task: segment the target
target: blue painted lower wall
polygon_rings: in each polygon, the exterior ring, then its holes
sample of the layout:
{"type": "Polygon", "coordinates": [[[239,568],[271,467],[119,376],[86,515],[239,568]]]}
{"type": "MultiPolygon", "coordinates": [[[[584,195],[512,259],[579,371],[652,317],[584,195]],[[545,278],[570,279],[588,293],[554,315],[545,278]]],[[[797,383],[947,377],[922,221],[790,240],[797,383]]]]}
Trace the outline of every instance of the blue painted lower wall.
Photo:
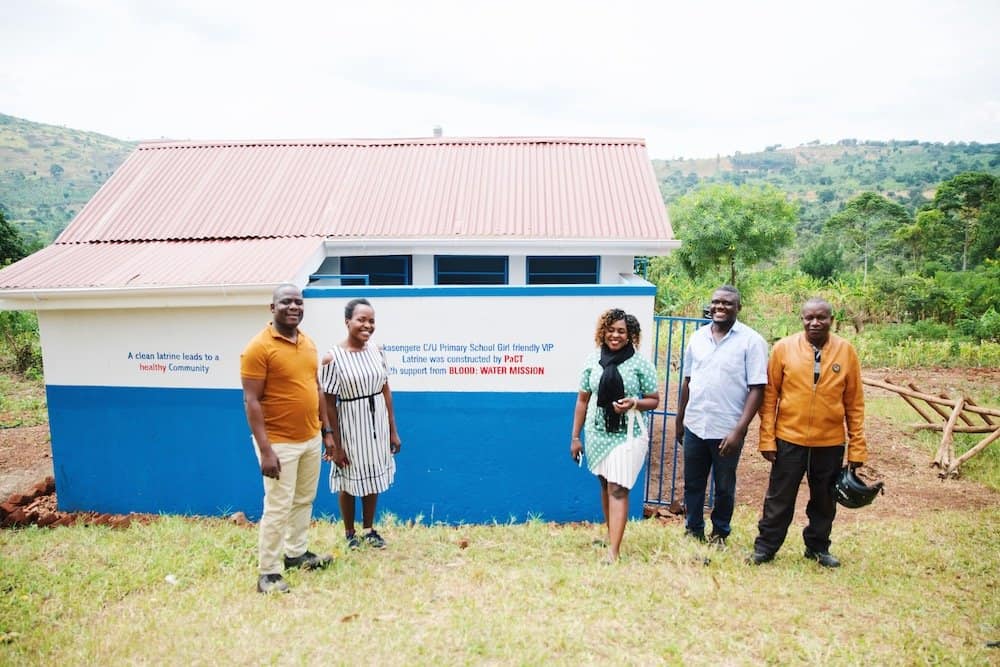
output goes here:
{"type": "MultiPolygon", "coordinates": [[[[47,396],[59,509],[70,511],[131,512],[218,515],[240,510],[256,520],[262,507],[262,483],[245,419],[241,390],[167,389],[48,385],[47,396]]],[[[474,523],[521,521],[534,517],[557,521],[602,521],[597,478],[570,461],[568,449],[576,393],[540,393],[394,392],[393,397],[403,448],[397,459],[396,484],[379,499],[379,513],[389,512],[404,520],[420,518],[425,522],[474,523]]],[[[329,463],[324,463],[314,515],[339,516],[337,501],[326,484],[329,463]]],[[[641,516],[644,473],[630,495],[631,514],[641,516]]]]}

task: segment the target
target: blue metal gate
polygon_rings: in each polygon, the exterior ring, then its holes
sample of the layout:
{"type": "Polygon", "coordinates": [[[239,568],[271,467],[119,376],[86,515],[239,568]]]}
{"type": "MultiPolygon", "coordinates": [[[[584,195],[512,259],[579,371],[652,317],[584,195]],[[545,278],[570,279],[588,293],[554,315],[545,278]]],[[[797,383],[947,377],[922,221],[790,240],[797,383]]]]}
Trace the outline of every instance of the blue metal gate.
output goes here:
{"type": "MultiPolygon", "coordinates": [[[[688,337],[699,327],[709,321],[701,318],[654,316],[654,365],[662,382],[661,403],[657,410],[652,411],[652,423],[650,427],[650,448],[647,466],[645,504],[656,506],[669,506],[677,500],[679,472],[683,469],[678,466],[681,449],[674,431],[676,412],[684,375],[684,351],[687,346],[688,337]]],[[[708,498],[710,503],[713,496],[711,487],[708,498]]]]}

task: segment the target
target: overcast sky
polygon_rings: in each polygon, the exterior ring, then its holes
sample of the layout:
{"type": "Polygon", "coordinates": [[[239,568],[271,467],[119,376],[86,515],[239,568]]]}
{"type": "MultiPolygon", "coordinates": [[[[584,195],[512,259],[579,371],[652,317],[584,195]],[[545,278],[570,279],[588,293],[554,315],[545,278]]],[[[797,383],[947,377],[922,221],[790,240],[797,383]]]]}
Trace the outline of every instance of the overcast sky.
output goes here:
{"type": "Polygon", "coordinates": [[[243,139],[428,137],[436,124],[449,136],[613,136],[646,138],[651,158],[703,157],[761,150],[769,144],[796,145],[816,139],[827,144],[843,138],[999,142],[1000,133],[1000,0],[813,2],[807,0],[722,2],[659,0],[654,2],[513,0],[304,2],[297,0],[0,0],[0,113],[129,139],[243,139]]]}

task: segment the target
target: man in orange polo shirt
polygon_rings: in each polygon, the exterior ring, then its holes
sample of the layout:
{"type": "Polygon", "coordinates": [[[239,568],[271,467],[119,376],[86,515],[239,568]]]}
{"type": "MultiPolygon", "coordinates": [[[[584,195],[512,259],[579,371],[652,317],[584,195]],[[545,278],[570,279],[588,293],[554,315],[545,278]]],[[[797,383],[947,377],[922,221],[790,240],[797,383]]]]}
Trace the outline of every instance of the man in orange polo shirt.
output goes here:
{"type": "Polygon", "coordinates": [[[307,550],[307,534],[316,493],[322,455],[320,448],[324,443],[329,454],[335,448],[323,394],[318,381],[318,354],[314,341],[298,328],[305,312],[302,291],[293,284],[284,284],[275,289],[271,306],[272,321],[248,343],[241,356],[241,376],[246,412],[261,470],[264,486],[263,511],[259,526],[259,576],[257,590],[262,593],[287,592],[289,588],[281,573],[290,568],[316,569],[327,566],[333,558],[329,555],[318,555],[307,550]]]}

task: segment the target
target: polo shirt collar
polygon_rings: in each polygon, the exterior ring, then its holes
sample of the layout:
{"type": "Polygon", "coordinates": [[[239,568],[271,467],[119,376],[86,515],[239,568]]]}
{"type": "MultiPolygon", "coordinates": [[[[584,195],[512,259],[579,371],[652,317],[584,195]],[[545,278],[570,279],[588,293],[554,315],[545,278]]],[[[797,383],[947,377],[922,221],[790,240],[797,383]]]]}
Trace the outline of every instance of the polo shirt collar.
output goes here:
{"type": "Polygon", "coordinates": [[[273,338],[283,340],[291,344],[298,345],[298,341],[302,339],[302,333],[299,329],[298,333],[297,340],[293,342],[289,339],[281,334],[274,326],[273,320],[268,323],[268,329],[270,334],[273,338]]]}

